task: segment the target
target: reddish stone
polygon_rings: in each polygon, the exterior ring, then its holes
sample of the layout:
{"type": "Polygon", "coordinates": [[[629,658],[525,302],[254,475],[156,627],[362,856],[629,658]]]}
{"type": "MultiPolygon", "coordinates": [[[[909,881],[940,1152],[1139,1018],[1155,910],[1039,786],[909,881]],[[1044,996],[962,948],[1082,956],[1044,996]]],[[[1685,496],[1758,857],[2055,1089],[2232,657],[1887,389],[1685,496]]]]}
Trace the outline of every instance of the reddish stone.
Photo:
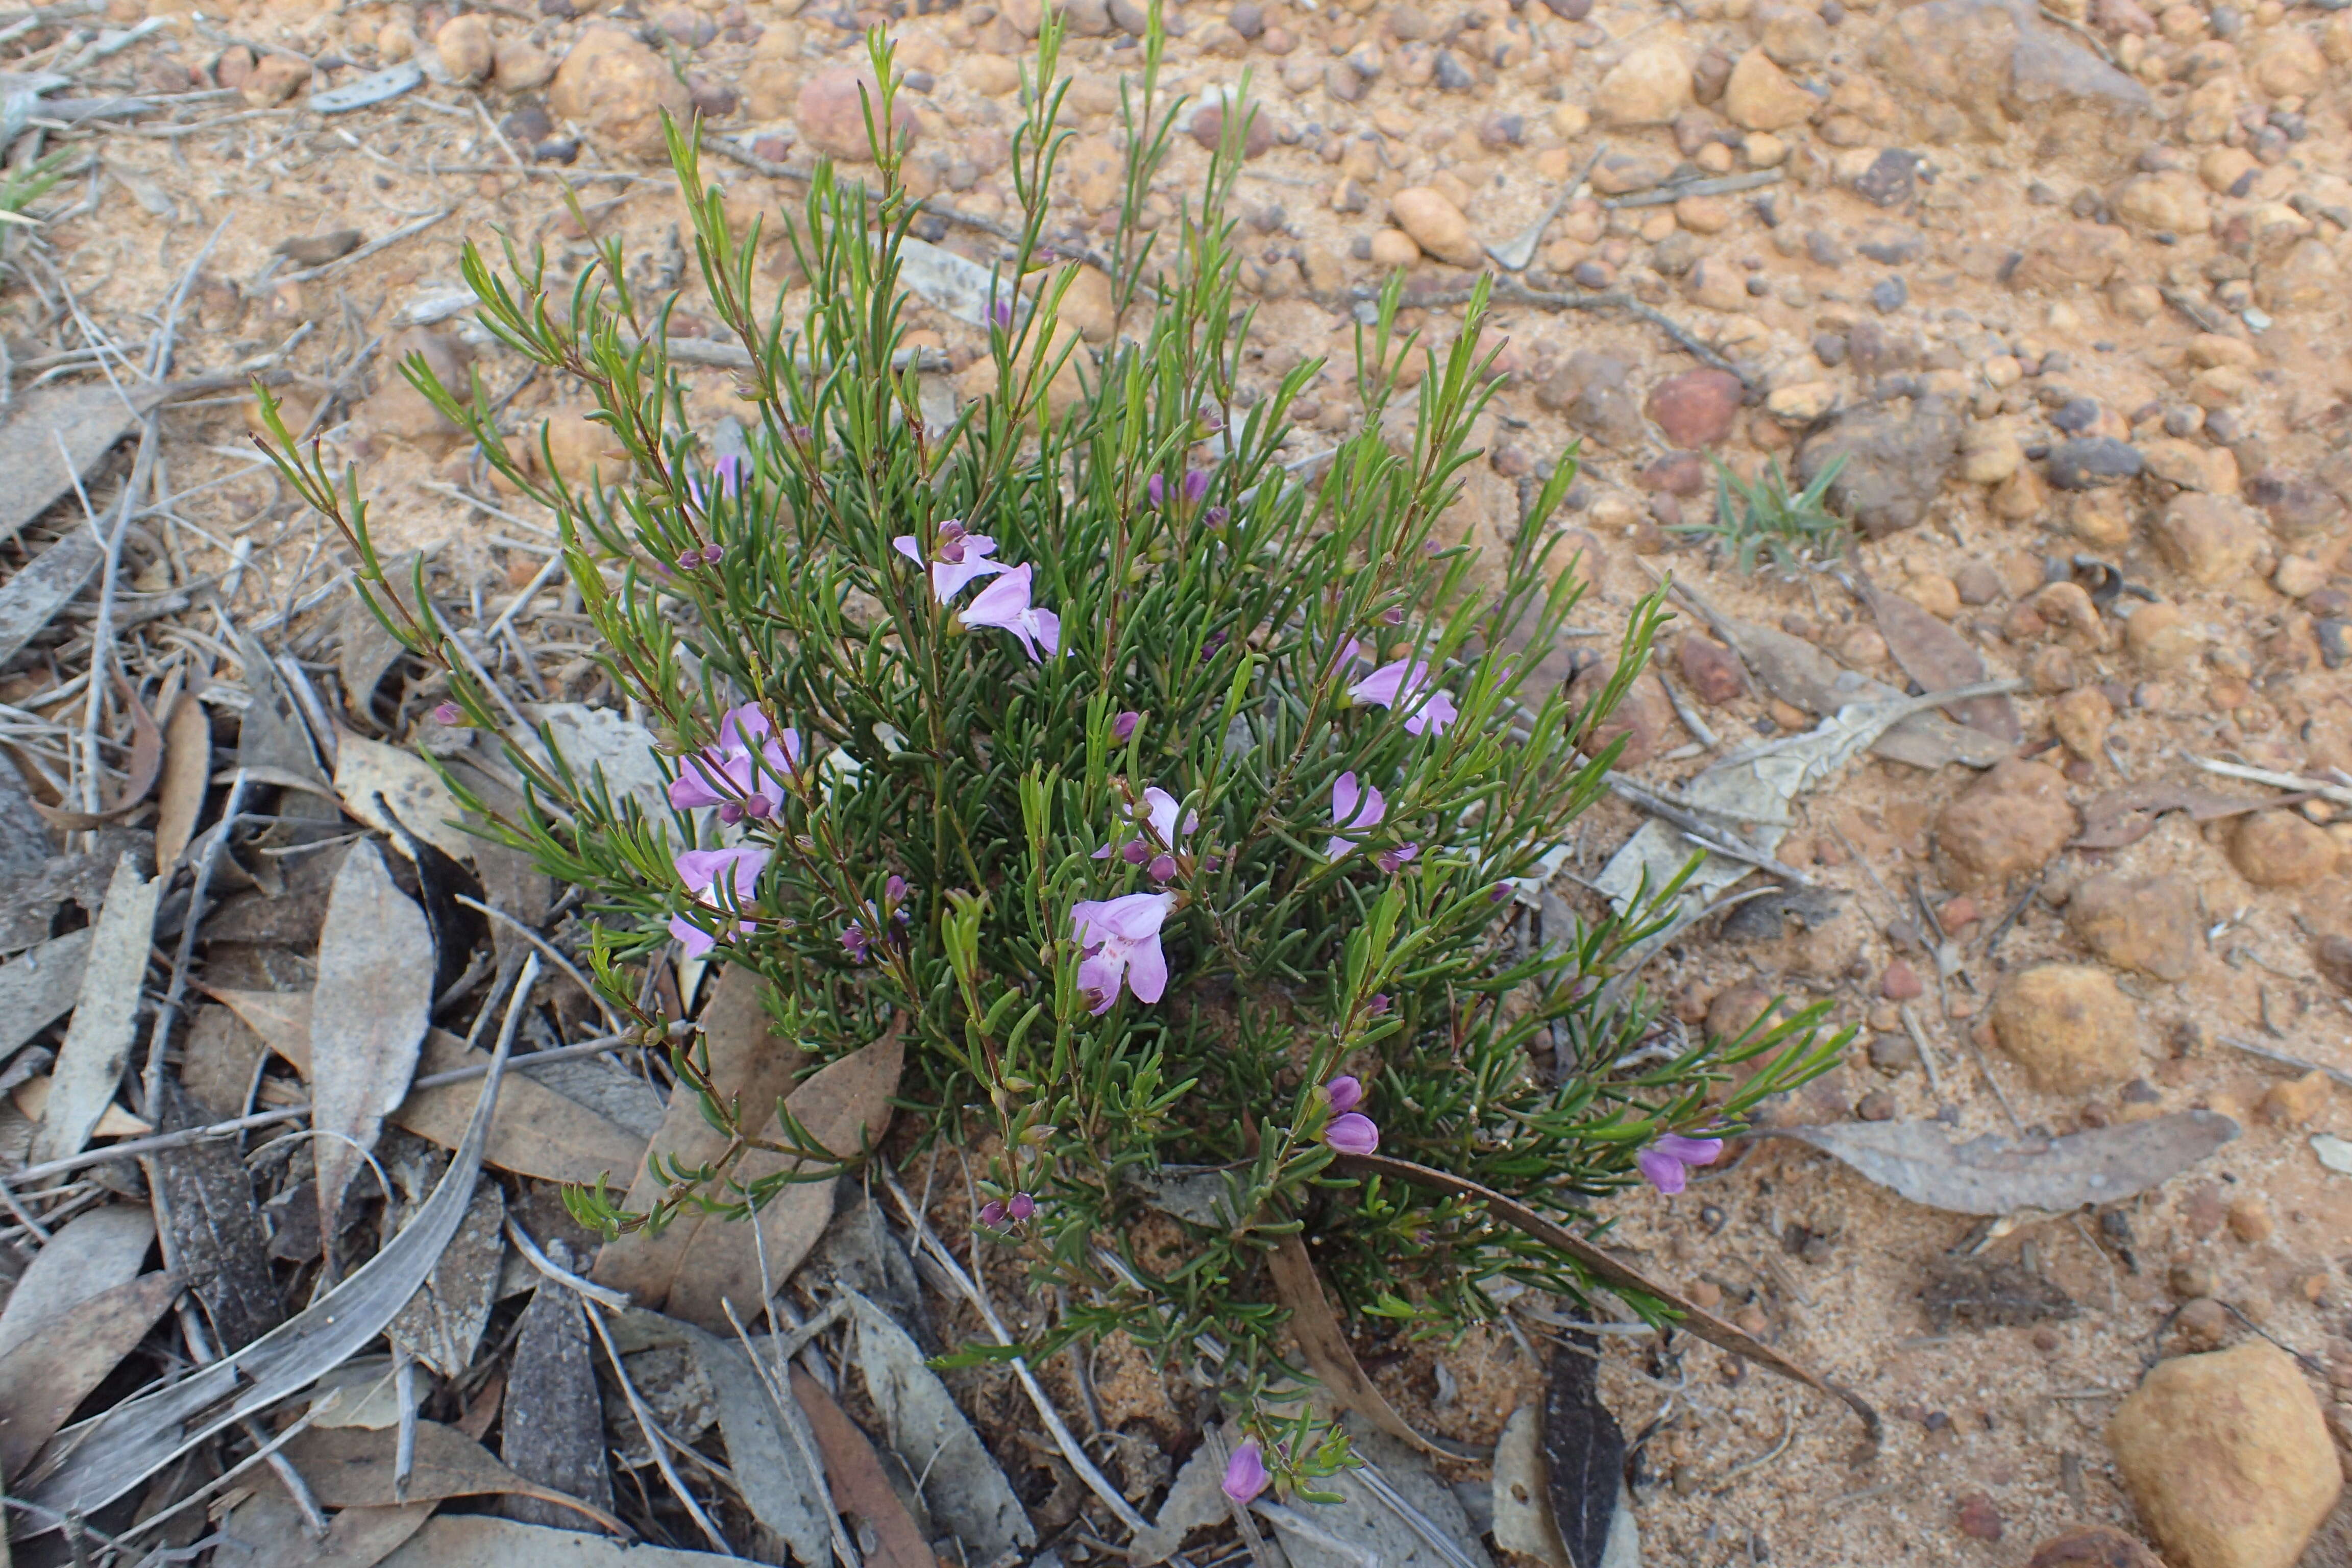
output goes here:
{"type": "Polygon", "coordinates": [[[1981,913],[1974,900],[1962,896],[1948,900],[1938,912],[1939,918],[1947,932],[1956,932],[1981,919],[1981,913]]]}
{"type": "Polygon", "coordinates": [[[1897,1002],[1915,1000],[1924,994],[1924,984],[1916,971],[1906,962],[1898,959],[1889,963],[1883,975],[1881,992],[1885,999],[1897,1002]]]}
{"type": "Polygon", "coordinates": [[[1695,448],[1717,445],[1730,435],[1745,394],[1738,378],[1725,371],[1700,368],[1670,377],[1653,388],[1644,411],[1676,447],[1695,448]]]}
{"type": "Polygon", "coordinates": [[[2034,1551],[2025,1568],[2164,1568],[2157,1555],[2137,1541],[2107,1526],[2087,1526],[2045,1542],[2034,1551]]]}
{"type": "Polygon", "coordinates": [[[1696,452],[1676,451],[1666,454],[1649,464],[1635,476],[1637,488],[1654,493],[1660,492],[1684,498],[1699,496],[1707,489],[1709,478],[1707,467],[1696,452]]]}
{"type": "MultiPolygon", "coordinates": [[[[1192,137],[1205,150],[1215,151],[1223,136],[1224,107],[1222,102],[1213,102],[1202,107],[1192,118],[1190,127],[1192,137]]],[[[1245,159],[1254,160],[1261,156],[1274,145],[1276,138],[1268,115],[1262,109],[1251,117],[1244,141],[1244,154],[1245,159]]]]}
{"type": "Polygon", "coordinates": [[[1739,662],[1727,647],[1696,632],[1683,637],[1677,650],[1677,666],[1684,680],[1704,703],[1720,705],[1737,700],[1746,689],[1739,662]]]}
{"type": "Polygon", "coordinates": [[[1960,1500],[1958,1509],[1958,1523],[1962,1533],[1973,1539],[1987,1542],[1999,1542],[2003,1535],[2003,1522],[1990,1498],[1985,1493],[1971,1493],[1960,1500]]]}

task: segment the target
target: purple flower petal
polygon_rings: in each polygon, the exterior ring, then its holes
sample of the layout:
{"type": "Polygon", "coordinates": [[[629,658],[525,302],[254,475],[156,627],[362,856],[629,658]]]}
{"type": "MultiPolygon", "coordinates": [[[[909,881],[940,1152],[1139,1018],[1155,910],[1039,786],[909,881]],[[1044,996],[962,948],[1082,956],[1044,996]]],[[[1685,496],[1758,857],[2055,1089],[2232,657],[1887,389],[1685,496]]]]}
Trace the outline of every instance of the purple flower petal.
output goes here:
{"type": "Polygon", "coordinates": [[[1326,1096],[1334,1112],[1342,1114],[1354,1110],[1365,1096],[1360,1080],[1350,1074],[1332,1078],[1324,1087],[1326,1096]]]}
{"type": "Polygon", "coordinates": [[[1636,1155],[1636,1163],[1643,1177],[1662,1194],[1677,1195],[1685,1189],[1688,1170],[1681,1160],[1658,1148],[1645,1148],[1636,1155]]]}
{"type": "Polygon", "coordinates": [[[680,916],[672,916],[667,924],[668,932],[680,943],[684,955],[688,958],[700,958],[718,945],[716,937],[680,916]]]}
{"type": "Polygon", "coordinates": [[[1229,1459],[1222,1484],[1223,1492],[1234,1502],[1245,1505],[1265,1491],[1270,1480],[1258,1444],[1254,1440],[1247,1440],[1235,1448],[1229,1459]]]}
{"type": "Polygon", "coordinates": [[[1669,1132],[1655,1139],[1653,1148],[1687,1165],[1702,1166],[1711,1164],[1721,1156],[1725,1144],[1720,1138],[1696,1138],[1669,1132]]]}
{"type": "Polygon", "coordinates": [[[1007,1217],[1008,1205],[1002,1200],[992,1200],[982,1205],[978,1217],[982,1225],[990,1228],[1002,1228],[1007,1217]]]}
{"type": "Polygon", "coordinates": [[[1369,1154],[1377,1152],[1380,1141],[1377,1124],[1370,1118],[1356,1111],[1337,1116],[1325,1130],[1324,1140],[1330,1147],[1346,1153],[1369,1154]]]}

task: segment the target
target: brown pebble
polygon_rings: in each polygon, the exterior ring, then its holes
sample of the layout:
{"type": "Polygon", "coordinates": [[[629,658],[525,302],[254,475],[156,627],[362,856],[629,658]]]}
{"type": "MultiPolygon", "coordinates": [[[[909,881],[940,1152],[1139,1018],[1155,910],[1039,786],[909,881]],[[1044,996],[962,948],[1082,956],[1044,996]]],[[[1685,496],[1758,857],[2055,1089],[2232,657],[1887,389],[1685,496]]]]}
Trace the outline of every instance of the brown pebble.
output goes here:
{"type": "Polygon", "coordinates": [[[2168,1273],[2168,1285],[2174,1296],[2185,1300],[2211,1295],[2218,1285],[2217,1276],[2210,1265],[2196,1258],[2175,1260],[2168,1273]]]}
{"type": "Polygon", "coordinates": [[[2026,1568],[2164,1568],[2164,1564],[2143,1543],[2108,1526],[2084,1526],[2040,1544],[2026,1563],[2026,1568]]]}
{"type": "Polygon", "coordinates": [[[2262,1104],[2263,1118],[2273,1124],[2299,1128],[2309,1124],[2326,1109],[2330,1095],[2330,1081],[2323,1071],[2315,1068],[2297,1079],[2274,1084],[2265,1092],[2262,1104]]]}
{"type": "Polygon", "coordinates": [[[2037,1351],[2045,1353],[2055,1352],[2059,1346],[2059,1338],[2053,1331],[2045,1327],[2036,1329],[2032,1337],[2032,1342],[2037,1351]]]}
{"type": "Polygon", "coordinates": [[[1888,1000],[1899,1003],[1916,999],[1925,994],[1924,983],[1910,964],[1899,959],[1892,962],[1885,967],[1881,983],[1881,994],[1888,1000]]]}
{"type": "Polygon", "coordinates": [[[1749,1303],[1739,1310],[1731,1319],[1735,1325],[1752,1337],[1759,1338],[1768,1332],[1769,1326],[1769,1319],[1761,1307],[1754,1303],[1749,1303]]]}
{"type": "Polygon", "coordinates": [[[2226,1306],[2210,1297],[2200,1297],[2186,1302],[2175,1318],[2173,1325],[2185,1345],[2193,1350],[2207,1351],[2220,1348],[2229,1336],[2231,1319],[2226,1306]]]}
{"type": "Polygon", "coordinates": [[[1999,1542],[2003,1535],[2003,1520],[1989,1495],[1979,1491],[1961,1499],[1957,1509],[1958,1524],[1962,1533],[1973,1539],[1987,1542],[1999,1542]]]}
{"type": "Polygon", "coordinates": [[[2190,1235],[2200,1239],[2210,1237],[2218,1232],[2227,1219],[2227,1205],[2217,1188],[2209,1183],[2191,1189],[2182,1199],[2179,1211],[2184,1226],[2190,1235]]]}
{"type": "Polygon", "coordinates": [[[2231,1233],[2239,1241],[2252,1245],[2266,1240],[2274,1233],[2275,1223],[2268,1205],[2261,1196],[2251,1193],[2239,1195],[2229,1206],[2228,1222],[2231,1233]]]}
{"type": "Polygon", "coordinates": [[[1746,686],[1738,658],[1722,644],[1704,636],[1693,634],[1683,637],[1677,649],[1676,661],[1681,677],[1704,703],[1719,706],[1739,698],[1746,686]]]}

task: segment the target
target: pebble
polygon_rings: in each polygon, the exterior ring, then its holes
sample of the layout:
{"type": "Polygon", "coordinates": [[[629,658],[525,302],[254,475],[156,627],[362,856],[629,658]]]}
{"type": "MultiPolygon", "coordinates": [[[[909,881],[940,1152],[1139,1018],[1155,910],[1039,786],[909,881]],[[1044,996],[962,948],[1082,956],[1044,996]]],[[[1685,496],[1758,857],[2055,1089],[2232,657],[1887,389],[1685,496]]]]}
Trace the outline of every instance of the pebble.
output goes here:
{"type": "Polygon", "coordinates": [[[1853,183],[1855,193],[1877,206],[1889,208],[1905,205],[1916,197],[1917,171],[1922,161],[1916,153],[1891,148],[1880,152],[1866,170],[1853,183]]]}
{"type": "Polygon", "coordinates": [[[1726,82],[1722,103],[1723,112],[1733,123],[1747,131],[1768,133],[1801,126],[1820,111],[1822,102],[1790,78],[1759,46],[1743,56],[1726,82]]]}
{"type": "Polygon", "coordinates": [[[2267,1204],[2258,1194],[2242,1194],[2229,1205],[2228,1226],[2236,1240],[2250,1245],[2258,1244],[2270,1238],[2275,1228],[2275,1223],[2267,1204]]]}
{"type": "Polygon", "coordinates": [[[2110,437],[2074,438],[2055,445],[2048,455],[2048,479],[2056,489],[2079,491],[2124,482],[2139,475],[2144,466],[2141,454],[2131,445],[2110,437]]]}
{"type": "MultiPolygon", "coordinates": [[[[1804,441],[1796,464],[1799,483],[1810,484],[1840,458],[1844,463],[1827,492],[1832,509],[1850,517],[1868,538],[1875,540],[1921,524],[1955,464],[1966,421],[1957,405],[1937,395],[1913,397],[1906,411],[1893,403],[1849,408],[1804,441]]],[[[1858,363],[1864,359],[1864,332],[1878,333],[1875,324],[1865,322],[1855,325],[1850,339],[1858,363]]]]}
{"type": "Polygon", "coordinates": [[[1479,266],[1484,255],[1459,205],[1441,193],[1425,185],[1403,188],[1391,198],[1391,214],[1397,226],[1414,240],[1421,250],[1439,259],[1465,268],[1479,266]]]}
{"type": "Polygon", "coordinates": [[[456,16],[442,25],[435,36],[435,49],[453,85],[467,87],[477,85],[488,78],[496,61],[496,45],[487,20],[477,12],[456,16]]]}
{"type": "Polygon", "coordinates": [[[238,91],[247,104],[258,108],[273,107],[289,101],[309,84],[312,71],[302,62],[279,54],[264,55],[244,77],[238,91]]]}
{"type": "Polygon", "coordinates": [[[1894,1120],[1899,1112],[1898,1103],[1893,1095],[1885,1089],[1875,1089],[1865,1094],[1856,1104],[1855,1114],[1859,1119],[1866,1121],[1882,1122],[1894,1120]]]}
{"type": "Polygon", "coordinates": [[[1990,1542],[2000,1541],[2003,1534],[2003,1521],[1990,1497],[1984,1492],[1974,1492],[1961,1499],[1957,1508],[1957,1522],[1961,1533],[1972,1539],[1990,1542]]]}
{"type": "Polygon", "coordinates": [[[1745,393],[1738,377],[1723,370],[1697,369],[1678,374],[1657,384],[1651,392],[1643,410],[1676,448],[1694,449],[1717,445],[1731,435],[1745,393]]]}
{"type": "Polygon", "coordinates": [[[1639,46],[1603,76],[1594,91],[1591,108],[1601,122],[1618,129],[1668,124],[1694,99],[1690,65],[1679,47],[1661,40],[1639,46]]]}
{"type": "Polygon", "coordinates": [[[2126,625],[2125,644],[2137,664],[2152,673],[2168,673],[2191,667],[2201,656],[2205,637],[2175,604],[2151,604],[2139,607],[2126,625]]]}
{"type": "Polygon", "coordinates": [[[2319,973],[2342,991],[2352,994],[2352,938],[2332,933],[2322,937],[2314,944],[2313,954],[2314,963],[2319,973]]]}
{"type": "Polygon", "coordinates": [[[1889,1032],[1874,1036],[1868,1048],[1868,1058],[1874,1068],[1890,1077],[1898,1075],[1916,1066],[1918,1058],[1916,1045],[1907,1035],[1889,1032]]]}
{"type": "Polygon", "coordinates": [[[1992,1008],[1991,1022],[2000,1047],[2022,1066],[2037,1087],[2053,1093],[2078,1093],[2137,1076],[2144,1029],[2137,1007],[2105,970],[2082,964],[2044,963],[2019,972],[2008,979],[1992,1008]]]}
{"type": "Polygon", "coordinates": [[[2150,528],[2154,542],[2166,563],[2190,584],[2214,587],[2252,572],[2268,550],[2264,531],[2249,507],[2231,497],[2196,493],[2176,496],[2150,528]]]}
{"type": "Polygon", "coordinates": [[[2193,1351],[2216,1351],[2226,1343],[2234,1320],[2221,1302],[2210,1297],[2198,1297],[2184,1303],[2173,1319],[2173,1328],[2185,1346],[2193,1351]]]}
{"type": "Polygon", "coordinates": [[[1899,1003],[1916,999],[1925,994],[1925,984],[1916,972],[1907,962],[1898,959],[1888,963],[1882,975],[1880,995],[1890,1001],[1899,1003]]]}
{"type": "Polygon", "coordinates": [[[1682,637],[1675,656],[1680,675],[1700,700],[1711,706],[1720,706],[1738,699],[1747,688],[1738,661],[1727,647],[1709,637],[1693,632],[1682,637]]]}
{"type": "Polygon", "coordinates": [[[2103,962],[2174,983],[2191,973],[2203,943],[2196,888],[2184,878],[2166,874],[2137,879],[2103,872],[2076,886],[2066,904],[2065,916],[2070,932],[2103,962]]]}
{"type": "MultiPolygon", "coordinates": [[[[500,41],[495,52],[492,79],[501,90],[509,92],[532,92],[545,87],[555,74],[557,64],[554,55],[526,38],[511,38],[500,41]]],[[[532,141],[546,140],[544,136],[532,141]]]]}
{"type": "MultiPolygon", "coordinates": [[[[2107,698],[2095,688],[2084,687],[2064,694],[2052,706],[2052,725],[2069,752],[2084,762],[2096,763],[2100,758],[2102,746],[2115,714],[2107,698]]],[[[2071,583],[2058,586],[2074,587],[2071,583]]]]}
{"type": "Polygon", "coordinates": [[[2300,887],[2318,880],[2332,873],[2336,857],[2336,844],[2327,831],[2290,810],[2269,810],[2246,814],[2239,818],[2229,838],[2230,858],[2242,876],[2258,887],[2300,887]]]}
{"type": "Polygon", "coordinates": [[[2318,1399],[2290,1356],[2255,1338],[2227,1351],[2172,1358],[2159,1363],[2113,1416],[2105,1434],[2121,1479],[2146,1525],[2174,1568],[2291,1568],[2336,1503],[2344,1480],[2318,1399]]]}
{"type": "Polygon", "coordinates": [[[2098,421],[2101,412],[2098,403],[2087,397],[2074,397],[2065,401],[2049,414],[2048,420],[2053,426],[2070,435],[2078,435],[2092,428],[2098,421]]]}
{"type": "MultiPolygon", "coordinates": [[[[1220,145],[1224,132],[1225,105],[1219,101],[1203,105],[1192,116],[1189,128],[1193,140],[1205,150],[1214,150],[1220,145]]],[[[1262,110],[1251,118],[1243,148],[1244,160],[1254,160],[1262,156],[1276,144],[1276,135],[1269,115],[1262,110]]]]}
{"type": "Polygon", "coordinates": [[[2319,1118],[2328,1108],[2332,1082],[2323,1071],[2315,1068],[2296,1079],[2273,1084],[2265,1092],[2260,1107],[2263,1118],[2273,1125],[2305,1127],[2319,1118]]]}
{"type": "Polygon", "coordinates": [[[2066,796],[2066,780],[2046,763],[2004,758],[1946,806],[1938,816],[1937,832],[1939,849],[1948,867],[1947,884],[1958,891],[2000,886],[2014,875],[2037,870],[2077,834],[2080,821],[2066,796]]]}
{"type": "Polygon", "coordinates": [[[2039,1544],[2025,1564],[2025,1568],[2165,1568],[2164,1564],[2138,1541],[2109,1526],[2095,1525],[2079,1528],[2039,1544]]]}
{"type": "MultiPolygon", "coordinates": [[[[688,90],[665,63],[633,35],[606,25],[586,29],[568,50],[550,89],[549,106],[556,117],[587,128],[600,142],[647,161],[664,158],[667,146],[660,120],[664,110],[681,121],[690,110],[688,90]]],[[[861,124],[857,150],[862,157],[865,144],[861,124]]]]}

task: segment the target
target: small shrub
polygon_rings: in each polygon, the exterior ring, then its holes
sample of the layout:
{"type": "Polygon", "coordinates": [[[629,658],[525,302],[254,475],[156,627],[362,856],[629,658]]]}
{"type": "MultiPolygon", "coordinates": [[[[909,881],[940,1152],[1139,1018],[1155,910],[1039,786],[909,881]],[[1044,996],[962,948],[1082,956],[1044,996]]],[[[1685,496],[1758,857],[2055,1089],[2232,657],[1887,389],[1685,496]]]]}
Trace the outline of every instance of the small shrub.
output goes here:
{"type": "Polygon", "coordinates": [[[1828,509],[1824,497],[1844,465],[1843,456],[1828,464],[1807,488],[1793,493],[1778,458],[1771,459],[1764,474],[1753,481],[1742,480],[1717,458],[1715,463],[1717,479],[1715,516],[1708,521],[1675,525],[1675,531],[1704,535],[1732,554],[1738,570],[1744,574],[1754,571],[1759,554],[1767,554],[1785,576],[1830,565],[1843,557],[1852,539],[1847,522],[1828,509]]]}
{"type": "MultiPolygon", "coordinates": [[[[1027,1353],[1121,1330],[1169,1358],[1215,1357],[1279,1484],[1294,1488],[1347,1461],[1336,1432],[1277,1424],[1258,1396],[1292,1378],[1265,1256],[1283,1236],[1310,1234],[1318,1268],[1349,1309],[1408,1337],[1446,1336],[1493,1314],[1500,1279],[1581,1297],[1579,1268],[1461,1198],[1335,1167],[1349,1152],[1378,1148],[1488,1184],[1564,1222],[1629,1183],[1664,1135],[1709,1131],[1825,1065],[1803,1018],[1737,1045],[1617,1065],[1657,1031],[1638,990],[1602,987],[1656,921],[1607,920],[1530,943],[1509,895],[1601,792],[1611,759],[1571,748],[1641,669],[1661,609],[1644,600],[1595,710],[1525,684],[1580,592],[1543,526],[1575,471],[1563,458],[1492,584],[1442,531],[1487,389],[1483,289],[1452,344],[1428,360],[1407,454],[1381,437],[1404,355],[1392,287],[1360,337],[1362,425],[1307,479],[1286,413],[1320,368],[1303,364],[1253,398],[1240,379],[1247,333],[1224,207],[1243,114],[1172,245],[1135,223],[1181,107],[1160,99],[1157,29],[1129,98],[1127,213],[1109,244],[1122,340],[1083,353],[1053,329],[1072,271],[1042,250],[1060,86],[1044,89],[1013,142],[1024,225],[987,336],[995,389],[938,426],[902,367],[901,261],[917,209],[887,148],[866,186],[821,168],[790,238],[811,289],[804,317],[757,300],[758,225],[739,238],[687,132],[672,136],[709,310],[745,349],[746,454],[722,458],[693,426],[662,344],[667,301],[638,293],[617,240],[564,296],[551,290],[542,257],[465,255],[483,324],[517,355],[586,390],[630,465],[625,481],[584,494],[525,465],[482,409],[408,372],[513,484],[551,509],[609,679],[658,732],[674,809],[656,816],[509,742],[529,801],[489,830],[584,892],[599,984],[743,1149],[768,1117],[708,1080],[687,1026],[653,1009],[642,969],[681,947],[765,975],[777,1026],[827,1059],[902,1026],[921,1138],[974,1150],[990,1226],[1067,1304],[1027,1353]],[[1736,1092],[1709,1106],[1720,1065],[1793,1043],[1736,1092]],[[1155,1208],[1181,1260],[1139,1257],[1129,1234],[1155,1208]],[[1221,1215],[1169,1201],[1172,1175],[1206,1179],[1221,1215]],[[1047,394],[1072,365],[1084,392],[1056,415],[1047,394]]],[[[278,428],[282,468],[351,538],[378,616],[448,679],[454,720],[508,735],[508,716],[416,585],[414,616],[386,588],[357,487],[292,450],[278,428]]],[[[774,1184],[734,1185],[722,1167],[649,1213],[624,1213],[604,1187],[572,1194],[578,1215],[609,1233],[662,1224],[688,1203],[747,1213],[774,1184]]],[[[1055,83],[1059,26],[1046,27],[1035,81],[1055,83]]]]}

